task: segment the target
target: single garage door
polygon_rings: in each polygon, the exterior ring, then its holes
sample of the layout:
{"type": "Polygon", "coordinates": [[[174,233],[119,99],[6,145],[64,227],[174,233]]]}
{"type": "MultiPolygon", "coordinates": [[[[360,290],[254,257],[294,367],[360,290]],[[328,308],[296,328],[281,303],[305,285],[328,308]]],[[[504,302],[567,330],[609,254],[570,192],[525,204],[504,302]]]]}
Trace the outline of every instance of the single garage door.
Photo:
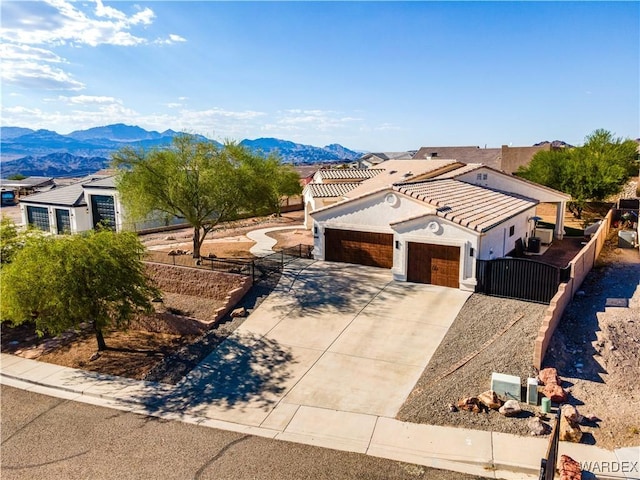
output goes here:
{"type": "Polygon", "coordinates": [[[456,246],[449,246],[421,243],[408,242],[408,262],[407,281],[413,282],[430,284],[455,288],[459,288],[459,274],[460,248],[456,246]]]}
{"type": "Polygon", "coordinates": [[[352,231],[332,229],[325,229],[325,260],[350,263],[385,268],[392,268],[393,264],[393,234],[374,233],[357,231],[352,231]]]}

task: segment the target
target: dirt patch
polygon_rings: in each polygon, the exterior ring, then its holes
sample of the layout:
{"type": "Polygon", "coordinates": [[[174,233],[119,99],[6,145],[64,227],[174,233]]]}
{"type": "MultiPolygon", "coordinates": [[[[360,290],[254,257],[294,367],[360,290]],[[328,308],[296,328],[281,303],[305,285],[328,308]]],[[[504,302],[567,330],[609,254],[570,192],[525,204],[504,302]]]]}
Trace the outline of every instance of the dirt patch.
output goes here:
{"type": "Polygon", "coordinates": [[[595,266],[583,283],[580,290],[565,312],[552,338],[543,366],[554,366],[565,381],[565,385],[571,393],[570,402],[577,406],[581,414],[597,416],[601,421],[583,428],[597,445],[608,448],[639,445],[640,441],[640,384],[637,380],[640,376],[640,360],[638,356],[640,349],[640,255],[637,250],[617,248],[617,229],[612,229],[607,242],[595,266]]]}
{"type": "Polygon", "coordinates": [[[300,229],[290,230],[275,231],[267,233],[266,235],[276,240],[277,242],[273,248],[275,250],[292,247],[299,245],[313,245],[313,232],[302,227],[300,229]]]}

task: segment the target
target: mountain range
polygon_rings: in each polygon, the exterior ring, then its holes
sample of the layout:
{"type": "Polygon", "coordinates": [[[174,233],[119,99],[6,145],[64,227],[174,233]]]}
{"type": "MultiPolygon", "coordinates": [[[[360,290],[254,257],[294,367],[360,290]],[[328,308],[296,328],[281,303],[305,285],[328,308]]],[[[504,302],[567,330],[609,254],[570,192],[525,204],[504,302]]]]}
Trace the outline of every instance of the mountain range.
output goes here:
{"type": "MultiPolygon", "coordinates": [[[[0,127],[0,166],[3,179],[15,174],[56,177],[85,175],[107,167],[112,153],[125,146],[131,146],[145,149],[169,145],[174,137],[180,133],[169,129],[162,132],[148,131],[140,127],[121,124],[116,124],[74,131],[63,136],[51,130],[36,130],[19,127],[0,127]]],[[[241,140],[241,144],[254,151],[266,154],[277,152],[283,162],[298,164],[325,162],[348,161],[359,158],[362,154],[337,144],[320,147],[295,143],[290,141],[273,138],[261,138],[254,140],[241,140]]],[[[202,141],[210,141],[218,145],[221,143],[199,136],[202,141]]]]}

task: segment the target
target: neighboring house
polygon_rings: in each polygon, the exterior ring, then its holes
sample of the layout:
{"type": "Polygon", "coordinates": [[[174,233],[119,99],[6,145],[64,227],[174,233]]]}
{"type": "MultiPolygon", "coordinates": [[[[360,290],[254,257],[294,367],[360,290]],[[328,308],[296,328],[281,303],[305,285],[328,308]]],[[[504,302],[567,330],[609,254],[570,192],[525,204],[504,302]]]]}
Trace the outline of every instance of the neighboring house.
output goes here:
{"type": "Polygon", "coordinates": [[[465,164],[470,163],[481,163],[490,167],[495,168],[500,170],[502,161],[502,150],[499,148],[481,148],[477,146],[432,147],[421,147],[414,156],[414,159],[428,159],[433,160],[443,158],[450,159],[454,159],[465,164]]]}
{"type": "Polygon", "coordinates": [[[535,154],[540,151],[548,151],[552,149],[550,142],[542,145],[527,147],[511,147],[503,144],[501,148],[482,148],[478,146],[438,147],[421,147],[415,155],[414,159],[425,159],[452,158],[464,163],[481,163],[492,168],[506,172],[511,174],[516,172],[519,167],[528,165],[535,154]]]}
{"type": "Polygon", "coordinates": [[[14,191],[17,197],[28,195],[41,191],[45,191],[55,187],[54,180],[52,177],[31,176],[21,180],[12,180],[4,179],[0,180],[0,186],[1,188],[14,191]]]}
{"type": "Polygon", "coordinates": [[[113,177],[89,176],[77,183],[52,189],[46,192],[30,195],[21,199],[20,206],[24,225],[32,225],[43,230],[56,234],[69,233],[76,233],[89,230],[100,224],[118,231],[123,230],[122,211],[115,186],[113,177]]]}
{"type": "Polygon", "coordinates": [[[367,153],[358,159],[356,160],[357,168],[371,168],[376,166],[385,161],[392,160],[405,160],[412,159],[416,152],[417,151],[405,151],[401,152],[385,152],[367,153]]]}
{"type": "Polygon", "coordinates": [[[429,161],[425,160],[388,160],[379,164],[378,168],[326,169],[318,170],[314,176],[314,181],[305,186],[303,193],[305,212],[305,228],[311,228],[313,222],[310,216],[313,211],[349,198],[399,182],[419,180],[427,176],[436,174],[460,164],[452,160],[429,161]]]}
{"type": "MultiPolygon", "coordinates": [[[[317,259],[368,265],[391,269],[395,280],[434,284],[474,291],[476,283],[476,260],[502,257],[517,249],[519,244],[525,246],[535,230],[536,205],[540,202],[556,202],[561,213],[569,196],[551,189],[519,179],[483,165],[466,165],[457,163],[448,166],[449,170],[426,179],[417,179],[377,188],[311,213],[314,223],[314,253],[317,259]]],[[[555,233],[561,237],[563,232],[563,220],[561,214],[555,233]]]]}

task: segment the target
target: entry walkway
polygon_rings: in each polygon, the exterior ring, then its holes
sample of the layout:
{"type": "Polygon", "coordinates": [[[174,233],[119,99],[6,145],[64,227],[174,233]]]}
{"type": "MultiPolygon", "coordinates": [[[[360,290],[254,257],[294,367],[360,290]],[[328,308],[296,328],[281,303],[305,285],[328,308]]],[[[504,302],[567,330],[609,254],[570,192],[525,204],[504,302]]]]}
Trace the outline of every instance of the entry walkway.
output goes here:
{"type": "Polygon", "coordinates": [[[304,225],[300,224],[301,225],[289,226],[280,226],[254,230],[245,234],[248,238],[257,243],[250,248],[250,253],[256,256],[261,257],[274,253],[273,248],[277,242],[276,240],[266,235],[267,233],[275,231],[295,229],[304,230],[304,225]]]}
{"type": "MultiPolygon", "coordinates": [[[[234,333],[176,386],[132,380],[82,371],[3,354],[0,358],[1,383],[74,400],[207,426],[365,454],[496,478],[536,478],[540,459],[544,454],[548,440],[482,431],[404,423],[393,418],[469,294],[454,289],[393,282],[389,271],[351,265],[298,260],[287,267],[277,288],[234,333]]],[[[639,453],[634,448],[613,453],[596,447],[561,442],[561,452],[583,462],[617,462],[639,453]]]]}

